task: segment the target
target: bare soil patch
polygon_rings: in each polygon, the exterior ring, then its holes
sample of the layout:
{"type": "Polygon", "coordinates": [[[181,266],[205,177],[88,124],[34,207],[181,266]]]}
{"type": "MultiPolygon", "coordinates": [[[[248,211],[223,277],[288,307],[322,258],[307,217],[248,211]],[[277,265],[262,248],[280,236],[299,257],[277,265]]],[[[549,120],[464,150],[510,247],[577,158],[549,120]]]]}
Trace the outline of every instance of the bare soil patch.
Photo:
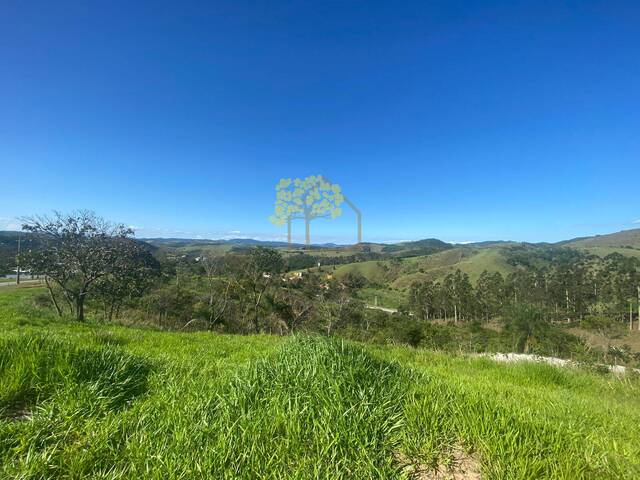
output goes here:
{"type": "Polygon", "coordinates": [[[413,480],[482,480],[480,463],[476,455],[468,451],[461,445],[456,445],[441,456],[438,463],[435,467],[423,464],[402,454],[396,454],[396,460],[404,472],[413,480]]]}
{"type": "Polygon", "coordinates": [[[16,422],[30,420],[32,416],[32,413],[29,409],[27,403],[17,403],[17,404],[9,406],[4,412],[0,412],[0,416],[1,416],[10,421],[16,422]]]}

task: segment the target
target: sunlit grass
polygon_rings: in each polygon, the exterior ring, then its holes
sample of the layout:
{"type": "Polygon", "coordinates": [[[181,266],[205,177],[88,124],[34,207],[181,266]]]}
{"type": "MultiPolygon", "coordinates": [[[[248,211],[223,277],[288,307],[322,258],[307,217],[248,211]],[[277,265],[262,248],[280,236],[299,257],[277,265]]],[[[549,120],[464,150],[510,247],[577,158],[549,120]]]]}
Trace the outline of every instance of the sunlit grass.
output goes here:
{"type": "Polygon", "coordinates": [[[207,333],[172,333],[99,324],[77,325],[31,305],[28,291],[0,292],[0,478],[182,479],[193,478],[299,478],[403,478],[399,456],[425,468],[444,463],[453,445],[475,452],[485,479],[561,478],[568,479],[640,478],[640,390],[638,381],[536,364],[501,365],[489,360],[448,355],[410,348],[361,345],[318,337],[226,336],[207,333]]]}
{"type": "Polygon", "coordinates": [[[472,446],[480,453],[487,478],[637,478],[640,474],[640,447],[637,443],[640,418],[640,385],[636,378],[619,379],[609,375],[601,376],[577,369],[564,369],[543,364],[525,363],[506,365],[484,359],[453,356],[425,351],[401,348],[369,347],[380,358],[398,360],[425,375],[416,387],[406,407],[407,426],[405,433],[409,452],[427,462],[446,449],[442,447],[459,441],[472,446]]]}

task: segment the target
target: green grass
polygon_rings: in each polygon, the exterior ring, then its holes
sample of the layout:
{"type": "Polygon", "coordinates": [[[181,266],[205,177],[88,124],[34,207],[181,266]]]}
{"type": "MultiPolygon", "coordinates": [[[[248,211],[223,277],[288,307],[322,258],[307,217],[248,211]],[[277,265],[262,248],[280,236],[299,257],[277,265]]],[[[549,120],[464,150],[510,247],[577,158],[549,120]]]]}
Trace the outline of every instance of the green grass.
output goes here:
{"type": "Polygon", "coordinates": [[[413,267],[406,273],[397,277],[391,285],[397,289],[407,289],[414,281],[427,280],[440,280],[448,274],[459,270],[469,275],[470,281],[474,284],[483,271],[498,272],[505,276],[515,269],[507,264],[499,248],[470,249],[465,246],[424,257],[416,257],[412,259],[413,267]]]}
{"type": "Polygon", "coordinates": [[[475,255],[460,262],[456,267],[468,274],[472,283],[475,283],[483,271],[498,272],[505,276],[516,269],[508,264],[507,264],[502,254],[499,249],[492,249],[488,248],[482,250],[475,255]]]}
{"type": "Polygon", "coordinates": [[[401,306],[406,304],[406,297],[404,293],[396,290],[392,290],[381,288],[366,287],[358,290],[358,298],[366,302],[367,305],[374,305],[377,296],[377,305],[382,307],[391,308],[398,308],[401,306]]]}
{"type": "Polygon", "coordinates": [[[426,351],[401,348],[374,347],[380,358],[398,360],[424,374],[426,379],[416,388],[407,407],[407,443],[423,463],[433,462],[446,445],[461,441],[476,448],[483,461],[486,478],[553,478],[566,479],[589,478],[638,478],[640,468],[637,424],[640,419],[640,389],[637,380],[620,380],[610,376],[597,376],[589,372],[528,363],[504,365],[486,359],[449,356],[426,351]]]}
{"type": "Polygon", "coordinates": [[[483,248],[458,247],[429,255],[413,257],[403,259],[399,265],[388,260],[359,262],[342,265],[337,268],[335,273],[338,278],[342,278],[348,273],[358,273],[362,275],[370,282],[380,285],[390,285],[396,290],[407,290],[414,281],[435,280],[440,280],[450,273],[460,270],[468,275],[474,284],[484,270],[491,272],[499,272],[505,276],[515,269],[507,263],[501,251],[501,247],[483,248]]]}
{"type": "Polygon", "coordinates": [[[98,324],[79,325],[67,319],[61,320],[33,305],[41,289],[9,289],[0,293],[0,478],[183,479],[409,478],[404,463],[424,468],[446,463],[456,448],[463,448],[478,458],[484,479],[556,478],[561,479],[631,479],[640,477],[640,447],[637,427],[640,421],[640,389],[638,381],[542,365],[503,365],[484,359],[453,356],[402,347],[369,346],[320,337],[225,336],[207,333],[173,333],[98,324]]]}
{"type": "Polygon", "coordinates": [[[338,266],[334,273],[337,278],[342,278],[349,273],[355,274],[356,273],[363,275],[368,281],[382,284],[387,282],[390,278],[390,262],[386,261],[367,261],[363,262],[357,262],[338,266]]]}

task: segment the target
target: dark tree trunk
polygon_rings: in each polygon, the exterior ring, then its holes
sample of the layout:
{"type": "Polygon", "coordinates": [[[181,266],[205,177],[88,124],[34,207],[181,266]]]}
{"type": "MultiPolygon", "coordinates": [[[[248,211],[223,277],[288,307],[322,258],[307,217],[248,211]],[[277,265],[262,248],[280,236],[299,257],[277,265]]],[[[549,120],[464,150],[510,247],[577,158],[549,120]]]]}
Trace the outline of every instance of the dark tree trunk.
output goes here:
{"type": "Polygon", "coordinates": [[[84,296],[85,295],[81,294],[77,297],[76,302],[76,319],[81,322],[84,322],[85,318],[84,317],[84,296]]]}

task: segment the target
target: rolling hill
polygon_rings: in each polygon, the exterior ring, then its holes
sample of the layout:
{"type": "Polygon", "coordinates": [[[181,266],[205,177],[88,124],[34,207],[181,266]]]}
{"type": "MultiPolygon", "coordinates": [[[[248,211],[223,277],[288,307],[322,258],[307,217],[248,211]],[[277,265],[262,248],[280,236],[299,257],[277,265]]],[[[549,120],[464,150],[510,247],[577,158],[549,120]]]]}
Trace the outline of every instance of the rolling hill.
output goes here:
{"type": "Polygon", "coordinates": [[[468,274],[472,282],[475,282],[483,271],[496,272],[506,275],[515,270],[514,266],[508,264],[504,252],[504,247],[479,248],[464,246],[451,248],[434,254],[415,257],[352,263],[338,266],[335,271],[336,277],[343,278],[348,274],[359,274],[365,277],[369,282],[380,285],[387,285],[396,290],[406,290],[414,281],[425,280],[439,280],[458,269],[468,274]]]}
{"type": "Polygon", "coordinates": [[[617,232],[610,234],[591,236],[593,237],[583,237],[557,243],[560,245],[576,248],[608,247],[621,248],[635,248],[640,249],[640,228],[617,232]]]}
{"type": "Polygon", "coordinates": [[[579,238],[557,243],[559,245],[584,251],[588,253],[603,257],[613,253],[618,253],[627,256],[632,256],[640,259],[640,229],[631,229],[610,234],[579,238]]]}

